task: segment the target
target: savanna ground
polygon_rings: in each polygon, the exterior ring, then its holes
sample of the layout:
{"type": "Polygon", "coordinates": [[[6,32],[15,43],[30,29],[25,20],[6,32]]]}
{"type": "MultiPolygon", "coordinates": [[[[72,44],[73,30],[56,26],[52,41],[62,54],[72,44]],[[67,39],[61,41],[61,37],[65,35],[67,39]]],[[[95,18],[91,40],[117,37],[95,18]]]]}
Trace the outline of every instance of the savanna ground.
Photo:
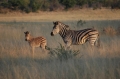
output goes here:
{"type": "Polygon", "coordinates": [[[108,9],[94,10],[87,9],[83,10],[75,11],[53,12],[43,12],[26,14],[22,13],[18,13],[16,12],[4,14],[0,14],[0,79],[120,79],[120,10],[112,10],[108,9]],[[100,34],[100,42],[101,46],[99,48],[95,47],[92,48],[89,44],[90,43],[83,44],[85,45],[73,46],[72,45],[71,50],[79,50],[80,54],[77,55],[77,56],[64,61],[61,61],[47,53],[50,51],[44,52],[39,48],[36,48],[35,53],[35,57],[33,58],[28,44],[25,40],[24,33],[24,31],[30,31],[33,36],[44,36],[48,41],[48,47],[53,48],[51,49],[58,48],[59,48],[59,44],[60,42],[63,46],[64,45],[63,41],[59,35],[53,37],[49,36],[53,26],[53,21],[60,21],[70,26],[71,29],[81,29],[86,28],[93,27],[99,30],[100,34]]]}

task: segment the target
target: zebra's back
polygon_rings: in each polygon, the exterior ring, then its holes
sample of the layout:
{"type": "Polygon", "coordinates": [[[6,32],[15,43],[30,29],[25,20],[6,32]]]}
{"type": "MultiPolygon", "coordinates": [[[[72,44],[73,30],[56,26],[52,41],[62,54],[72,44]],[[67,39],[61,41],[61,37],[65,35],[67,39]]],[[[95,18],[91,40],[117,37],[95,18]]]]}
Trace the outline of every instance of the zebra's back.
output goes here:
{"type": "Polygon", "coordinates": [[[38,47],[42,44],[45,44],[45,46],[47,42],[45,38],[41,36],[42,37],[38,37],[34,38],[30,41],[30,45],[32,45],[36,47],[38,47]]]}
{"type": "MultiPolygon", "coordinates": [[[[88,28],[88,29],[79,30],[75,31],[77,30],[72,30],[71,34],[72,40],[72,44],[75,45],[83,44],[88,41],[92,42],[91,43],[91,45],[95,42],[98,37],[98,33],[99,35],[98,31],[92,28],[88,28]]],[[[70,33],[69,32],[69,34],[70,34],[70,33]]]]}

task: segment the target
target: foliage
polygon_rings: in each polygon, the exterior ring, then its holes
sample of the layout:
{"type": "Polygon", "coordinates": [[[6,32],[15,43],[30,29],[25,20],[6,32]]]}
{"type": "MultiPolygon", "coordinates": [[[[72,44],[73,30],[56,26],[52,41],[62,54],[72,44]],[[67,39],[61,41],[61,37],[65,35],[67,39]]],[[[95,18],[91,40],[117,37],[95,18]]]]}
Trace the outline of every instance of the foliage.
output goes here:
{"type": "Polygon", "coordinates": [[[0,7],[2,6],[3,8],[7,8],[13,10],[21,10],[26,12],[30,12],[31,11],[35,12],[39,10],[46,10],[44,11],[48,10],[51,11],[61,8],[62,5],[64,8],[64,9],[68,9],[75,6],[79,6],[81,7],[85,5],[88,5],[85,7],[93,7],[91,8],[95,9],[103,7],[111,7],[111,9],[115,9],[116,8],[120,9],[120,0],[0,0],[0,7]]]}
{"type": "Polygon", "coordinates": [[[78,49],[77,51],[73,50],[66,50],[65,47],[60,44],[60,47],[53,49],[49,49],[49,52],[50,56],[55,57],[61,61],[67,60],[75,57],[79,54],[80,54],[80,51],[78,49]]]}
{"type": "Polygon", "coordinates": [[[77,23],[77,27],[82,26],[85,24],[86,24],[86,22],[82,20],[78,20],[77,23]]]}
{"type": "Polygon", "coordinates": [[[33,12],[36,12],[40,7],[40,2],[37,0],[30,0],[30,2],[29,6],[33,12]]]}
{"type": "Polygon", "coordinates": [[[76,0],[60,0],[60,3],[66,6],[64,7],[67,9],[72,7],[76,4],[76,0]]]}
{"type": "Polygon", "coordinates": [[[116,1],[115,0],[112,4],[111,2],[111,7],[112,9],[119,8],[120,10],[120,0],[116,1]]]}
{"type": "Polygon", "coordinates": [[[76,0],[77,3],[76,4],[80,6],[81,6],[86,3],[86,0],[76,0]]]}
{"type": "Polygon", "coordinates": [[[117,35],[117,30],[112,27],[109,26],[109,27],[104,28],[103,31],[106,35],[108,35],[112,36],[117,35]]]}

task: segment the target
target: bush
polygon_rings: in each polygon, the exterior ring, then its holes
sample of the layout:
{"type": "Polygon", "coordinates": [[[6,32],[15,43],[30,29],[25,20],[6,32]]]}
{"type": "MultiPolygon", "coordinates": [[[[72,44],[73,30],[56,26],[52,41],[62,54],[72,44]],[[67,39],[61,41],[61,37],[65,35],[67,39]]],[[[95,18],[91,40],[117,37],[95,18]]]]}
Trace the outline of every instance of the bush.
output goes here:
{"type": "Polygon", "coordinates": [[[64,5],[66,9],[73,7],[76,3],[76,0],[60,0],[60,3],[64,5]]]}
{"type": "Polygon", "coordinates": [[[24,11],[28,10],[29,7],[28,6],[30,2],[29,0],[19,0],[19,8],[24,11]]]}
{"type": "Polygon", "coordinates": [[[24,11],[28,13],[31,11],[35,12],[39,10],[49,11],[53,11],[59,9],[68,9],[74,6],[80,6],[81,8],[85,5],[88,5],[85,7],[93,7],[91,8],[95,9],[103,7],[111,7],[113,9],[120,9],[120,0],[0,0],[0,7],[4,8],[2,9],[7,8],[11,10],[20,10],[24,11]]]}
{"type": "Polygon", "coordinates": [[[76,0],[77,3],[76,4],[80,6],[84,6],[82,5],[87,4],[87,0],[76,0]]]}
{"type": "Polygon", "coordinates": [[[116,8],[120,9],[120,0],[116,1],[111,3],[111,7],[112,9],[116,9],[116,8]]]}
{"type": "Polygon", "coordinates": [[[2,2],[0,5],[1,6],[5,7],[3,8],[8,8],[9,7],[9,3],[5,2],[2,2]]]}
{"type": "Polygon", "coordinates": [[[63,47],[60,43],[60,47],[53,49],[49,49],[49,52],[50,56],[54,57],[61,61],[67,60],[75,57],[79,54],[80,54],[80,51],[78,49],[77,51],[73,50],[65,50],[64,45],[63,47]]]}
{"type": "Polygon", "coordinates": [[[58,0],[50,0],[50,8],[49,6],[50,11],[53,11],[58,9],[61,8],[61,5],[60,5],[58,0]]]}
{"type": "Polygon", "coordinates": [[[77,27],[82,26],[87,23],[85,22],[87,21],[79,20],[78,20],[77,23],[77,27]]]}
{"type": "Polygon", "coordinates": [[[19,10],[26,11],[24,10],[28,9],[29,0],[9,0],[7,3],[6,1],[1,3],[2,6],[6,8],[8,8],[14,10],[19,10]]]}
{"type": "Polygon", "coordinates": [[[49,10],[50,4],[49,0],[47,1],[43,0],[45,1],[42,1],[40,7],[41,5],[40,9],[44,11],[49,10]]]}
{"type": "Polygon", "coordinates": [[[36,12],[39,8],[40,10],[41,4],[41,0],[30,0],[30,2],[29,6],[33,12],[36,12]]]}
{"type": "Polygon", "coordinates": [[[117,35],[117,31],[112,27],[109,26],[109,27],[104,28],[103,31],[106,35],[108,35],[112,36],[117,35]]]}

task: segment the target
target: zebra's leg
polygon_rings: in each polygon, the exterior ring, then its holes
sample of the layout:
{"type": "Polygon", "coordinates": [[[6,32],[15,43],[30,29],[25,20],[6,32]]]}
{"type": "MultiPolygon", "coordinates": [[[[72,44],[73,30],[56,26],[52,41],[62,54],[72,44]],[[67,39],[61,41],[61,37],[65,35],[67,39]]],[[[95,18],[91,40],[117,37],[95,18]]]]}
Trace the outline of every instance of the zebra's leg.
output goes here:
{"type": "Polygon", "coordinates": [[[92,48],[91,52],[92,51],[96,50],[94,48],[97,38],[95,35],[91,37],[90,36],[89,42],[91,46],[91,50],[92,48]]]}
{"type": "Polygon", "coordinates": [[[99,49],[100,45],[100,40],[101,39],[97,38],[94,45],[96,45],[99,49]]]}
{"type": "Polygon", "coordinates": [[[99,36],[93,35],[89,37],[89,42],[91,46],[95,46],[95,43],[98,37],[99,36]]]}
{"type": "Polygon", "coordinates": [[[94,39],[90,39],[89,42],[91,46],[94,46],[95,42],[95,40],[94,39]]]}
{"type": "Polygon", "coordinates": [[[47,51],[46,50],[45,47],[46,49],[46,44],[41,44],[40,47],[41,47],[43,52],[47,51]]]}
{"type": "Polygon", "coordinates": [[[72,42],[66,42],[65,49],[65,50],[70,49],[71,43],[72,42]]]}

